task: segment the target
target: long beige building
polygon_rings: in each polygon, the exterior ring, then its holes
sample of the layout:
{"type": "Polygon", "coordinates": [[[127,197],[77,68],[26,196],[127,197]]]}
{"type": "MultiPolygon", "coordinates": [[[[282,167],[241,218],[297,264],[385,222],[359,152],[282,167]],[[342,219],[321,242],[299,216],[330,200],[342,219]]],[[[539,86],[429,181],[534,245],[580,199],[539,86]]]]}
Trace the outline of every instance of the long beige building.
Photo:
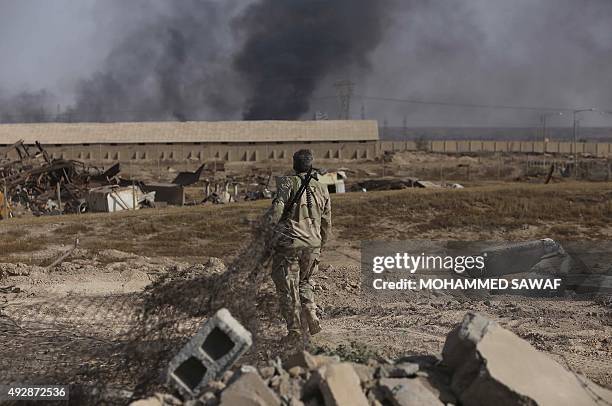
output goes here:
{"type": "Polygon", "coordinates": [[[149,122],[127,123],[51,123],[29,124],[0,124],[0,148],[22,140],[27,144],[41,143],[53,158],[74,159],[104,163],[108,162],[207,161],[241,161],[288,160],[297,149],[311,148],[318,157],[325,159],[372,159],[379,154],[379,136],[377,122],[368,120],[343,120],[339,121],[245,121],[223,122],[149,122]]]}
{"type": "Polygon", "coordinates": [[[528,141],[438,140],[418,144],[413,141],[380,141],[377,122],[368,120],[343,120],[339,121],[249,121],[221,122],[168,122],[0,124],[0,149],[22,140],[27,144],[42,143],[53,158],[74,159],[107,165],[116,162],[146,163],[151,162],[204,162],[208,161],[245,162],[272,160],[289,160],[295,151],[302,148],[311,148],[319,159],[375,159],[384,151],[424,150],[448,154],[501,153],[514,153],[541,154],[544,150],[548,153],[566,155],[574,153],[612,158],[612,143],[592,142],[581,143],[557,142],[528,141]]]}

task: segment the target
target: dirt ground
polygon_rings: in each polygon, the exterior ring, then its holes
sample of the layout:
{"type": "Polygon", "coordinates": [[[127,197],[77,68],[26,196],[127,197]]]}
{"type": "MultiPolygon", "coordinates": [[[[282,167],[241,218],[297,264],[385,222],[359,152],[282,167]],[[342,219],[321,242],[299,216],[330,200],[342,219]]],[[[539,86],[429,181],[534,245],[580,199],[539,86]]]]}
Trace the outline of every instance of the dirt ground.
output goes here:
{"type": "MultiPolygon", "coordinates": [[[[143,210],[126,213],[18,219],[0,222],[0,382],[51,382],[59,384],[77,384],[106,398],[126,398],[162,385],[166,363],[214,308],[225,305],[255,333],[255,346],[242,361],[258,364],[287,350],[277,340],[285,333],[270,278],[264,271],[254,279],[223,279],[225,265],[240,257],[251,238],[251,229],[270,202],[260,201],[227,205],[143,210]],[[80,245],[65,262],[53,269],[44,268],[71,247],[77,234],[80,245]],[[222,282],[224,291],[216,306],[209,301],[222,282]]],[[[447,334],[469,309],[486,314],[573,370],[612,389],[612,299],[571,294],[562,297],[544,298],[498,295],[453,295],[437,292],[411,293],[397,299],[369,295],[360,287],[360,243],[365,240],[433,239],[442,240],[523,240],[549,237],[561,240],[612,241],[612,183],[563,183],[537,186],[514,183],[487,184],[463,189],[415,190],[357,193],[333,196],[334,238],[324,251],[316,283],[324,330],[312,339],[310,349],[357,361],[373,357],[396,358],[403,355],[439,354],[447,334]]]]}

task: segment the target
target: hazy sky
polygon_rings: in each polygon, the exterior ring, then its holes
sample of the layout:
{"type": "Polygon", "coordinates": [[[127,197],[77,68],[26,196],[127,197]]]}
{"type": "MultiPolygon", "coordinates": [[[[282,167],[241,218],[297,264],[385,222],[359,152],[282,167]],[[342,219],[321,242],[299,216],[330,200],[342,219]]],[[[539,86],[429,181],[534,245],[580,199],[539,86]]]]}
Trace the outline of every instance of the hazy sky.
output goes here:
{"type": "Polygon", "coordinates": [[[93,71],[104,59],[104,53],[109,51],[108,36],[98,29],[94,10],[95,0],[0,0],[0,53],[2,60],[0,67],[0,88],[6,91],[13,92],[46,88],[61,96],[68,96],[73,90],[75,82],[84,75],[93,71]]]}
{"type": "MultiPolygon", "coordinates": [[[[612,111],[612,0],[389,0],[360,3],[377,11],[351,12],[349,0],[311,1],[312,8],[293,6],[306,1],[288,0],[275,16],[271,1],[137,0],[0,0],[0,109],[6,109],[15,93],[47,90],[64,109],[74,106],[85,112],[85,105],[97,109],[147,110],[144,118],[171,119],[183,114],[201,119],[240,119],[254,93],[270,90],[251,82],[270,69],[278,76],[285,64],[266,65],[269,56],[252,62],[260,72],[254,76],[236,69],[235,55],[260,55],[254,51],[273,54],[289,28],[277,23],[291,17],[308,45],[323,49],[332,59],[312,68],[315,86],[303,117],[308,118],[316,111],[325,111],[333,118],[338,114],[336,99],[318,99],[334,95],[333,81],[350,77],[356,84],[351,115],[359,117],[362,104],[368,116],[400,125],[405,115],[409,125],[537,125],[539,112],[481,110],[384,102],[357,98],[362,95],[380,97],[465,103],[556,107],[598,107],[612,111]],[[337,22],[341,15],[356,19],[361,30],[337,22]],[[260,26],[243,18],[246,14],[263,19],[260,26]],[[345,31],[315,32],[318,27],[337,27],[345,31]],[[342,53],[345,47],[356,48],[359,55],[342,53]],[[347,35],[355,42],[333,41],[347,35]],[[376,22],[364,20],[369,13],[376,22]]],[[[313,54],[303,49],[284,49],[288,58],[308,64],[313,54]]],[[[612,124],[612,116],[606,119],[586,114],[585,125],[612,124]]],[[[568,125],[567,120],[558,119],[558,125],[568,125]]]]}

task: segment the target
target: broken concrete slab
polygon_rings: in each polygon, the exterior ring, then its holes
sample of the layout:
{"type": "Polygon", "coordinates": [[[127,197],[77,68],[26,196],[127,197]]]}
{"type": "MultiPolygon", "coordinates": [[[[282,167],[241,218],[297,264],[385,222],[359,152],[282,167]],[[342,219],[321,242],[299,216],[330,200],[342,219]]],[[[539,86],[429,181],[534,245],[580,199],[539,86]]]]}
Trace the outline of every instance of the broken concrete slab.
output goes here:
{"type": "Polygon", "coordinates": [[[220,406],[232,406],[236,405],[253,406],[280,406],[281,402],[277,395],[269,388],[257,372],[241,373],[239,377],[232,382],[222,393],[220,406]]]}
{"type": "Polygon", "coordinates": [[[340,362],[339,357],[335,356],[312,355],[306,351],[300,351],[288,357],[284,364],[284,368],[288,370],[293,367],[298,366],[312,371],[330,363],[336,363],[340,362]]]}
{"type": "Polygon", "coordinates": [[[382,378],[380,381],[380,386],[387,400],[394,406],[441,406],[445,404],[440,401],[438,395],[435,391],[428,383],[426,379],[418,377],[416,378],[382,378]]]}
{"type": "Polygon", "coordinates": [[[325,406],[343,406],[347,405],[356,406],[368,406],[368,401],[360,385],[360,379],[350,363],[339,363],[326,365],[320,368],[317,372],[320,378],[319,383],[319,388],[324,400],[325,406]]]}
{"type": "Polygon", "coordinates": [[[197,397],[209,381],[221,378],[224,374],[242,354],[248,350],[252,344],[251,334],[235,319],[231,315],[227,309],[221,309],[214,316],[207,320],[194,336],[170,362],[167,374],[167,380],[174,385],[185,395],[192,397],[197,397]]]}
{"type": "Polygon", "coordinates": [[[603,398],[607,402],[612,402],[612,391],[606,390],[568,370],[543,353],[537,350],[524,340],[485,317],[474,313],[467,313],[461,324],[448,335],[443,351],[444,362],[452,369],[452,389],[463,405],[543,405],[598,405],[603,398]]]}
{"type": "Polygon", "coordinates": [[[361,384],[364,386],[373,381],[374,381],[375,377],[376,368],[366,365],[355,363],[351,363],[360,380],[361,384]]]}

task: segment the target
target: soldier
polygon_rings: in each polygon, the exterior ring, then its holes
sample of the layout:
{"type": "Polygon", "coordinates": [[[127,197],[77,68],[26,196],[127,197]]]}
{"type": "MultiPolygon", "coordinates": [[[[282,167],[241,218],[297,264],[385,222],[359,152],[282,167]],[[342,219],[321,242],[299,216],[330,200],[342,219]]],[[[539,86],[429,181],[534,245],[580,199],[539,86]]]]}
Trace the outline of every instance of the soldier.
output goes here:
{"type": "MultiPolygon", "coordinates": [[[[276,286],[281,310],[287,324],[288,334],[285,341],[292,342],[302,339],[302,333],[306,336],[308,332],[312,335],[321,331],[320,321],[317,316],[312,277],[317,272],[321,250],[330,236],[331,228],[331,203],[327,187],[317,181],[313,178],[285,224],[279,224],[275,231],[280,233],[272,261],[272,278],[276,286]]],[[[308,172],[312,168],[313,156],[311,150],[298,150],[293,157],[293,168],[296,174],[279,178],[277,188],[277,194],[272,204],[272,223],[277,224],[281,218],[285,206],[295,195],[308,172]]]]}

